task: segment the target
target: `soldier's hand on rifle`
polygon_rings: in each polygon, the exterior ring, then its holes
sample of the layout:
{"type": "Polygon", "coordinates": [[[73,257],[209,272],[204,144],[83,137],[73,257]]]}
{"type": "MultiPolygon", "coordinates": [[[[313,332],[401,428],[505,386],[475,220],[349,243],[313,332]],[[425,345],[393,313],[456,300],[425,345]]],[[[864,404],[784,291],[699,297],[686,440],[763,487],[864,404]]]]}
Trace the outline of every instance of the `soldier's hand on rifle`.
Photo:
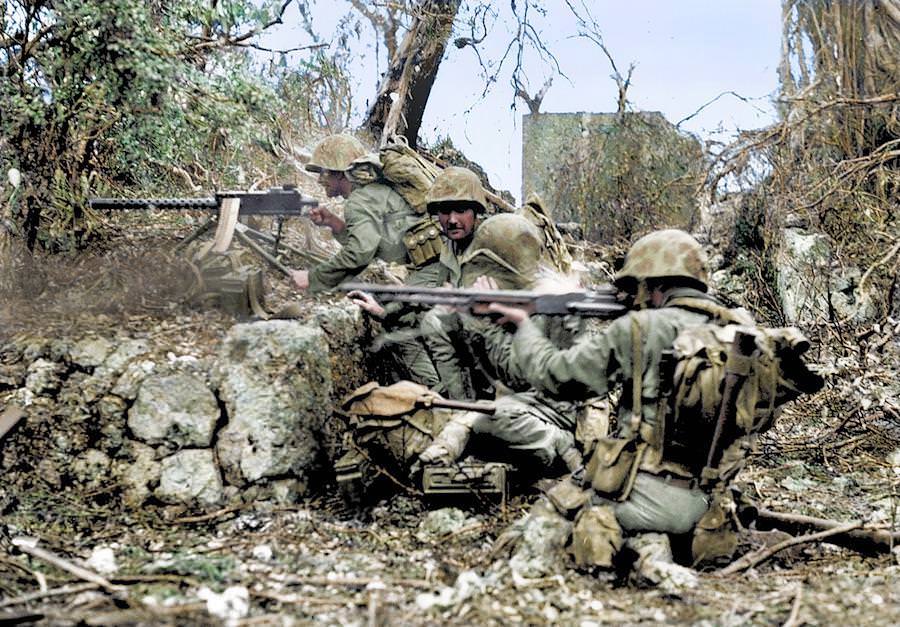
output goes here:
{"type": "Polygon", "coordinates": [[[499,314],[499,318],[495,319],[496,323],[502,325],[507,323],[511,323],[519,326],[529,317],[530,313],[527,309],[515,306],[505,305],[498,303],[491,303],[486,306],[487,311],[491,313],[499,314]]]}
{"type": "Polygon", "coordinates": [[[291,278],[293,281],[295,286],[300,290],[305,290],[309,288],[309,272],[305,270],[291,270],[290,273],[291,278]]]}
{"type": "MultiPolygon", "coordinates": [[[[476,290],[483,291],[494,291],[499,289],[496,280],[486,275],[481,275],[475,279],[471,287],[476,290]]],[[[487,315],[490,311],[487,304],[474,304],[471,308],[472,313],[479,315],[487,315]]]]}
{"type": "Polygon", "coordinates": [[[366,292],[354,290],[346,294],[353,302],[359,306],[370,315],[376,318],[382,319],[385,315],[385,310],[372,295],[366,292]]]}
{"type": "Polygon", "coordinates": [[[340,218],[325,207],[319,206],[310,209],[308,216],[313,223],[319,226],[326,226],[335,234],[343,232],[346,227],[346,223],[340,218]]]}

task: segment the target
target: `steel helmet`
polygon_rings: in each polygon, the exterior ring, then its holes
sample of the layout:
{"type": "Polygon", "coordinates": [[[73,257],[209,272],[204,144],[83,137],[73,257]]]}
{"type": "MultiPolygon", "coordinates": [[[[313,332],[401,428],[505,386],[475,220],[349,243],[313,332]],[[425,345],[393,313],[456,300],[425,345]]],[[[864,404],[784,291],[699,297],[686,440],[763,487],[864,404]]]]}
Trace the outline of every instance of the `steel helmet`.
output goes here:
{"type": "Polygon", "coordinates": [[[484,221],[475,232],[472,242],[463,254],[460,260],[462,271],[462,284],[469,284],[481,274],[497,279],[503,289],[521,289],[531,285],[535,281],[542,254],[543,240],[539,231],[528,219],[515,214],[505,213],[492,216],[484,221]]]}
{"type": "Polygon", "coordinates": [[[437,204],[446,202],[463,203],[470,203],[478,206],[473,208],[477,213],[486,211],[487,203],[480,179],[473,171],[463,167],[452,166],[441,171],[434,180],[426,196],[429,214],[435,212],[437,204]]]}
{"type": "Polygon", "coordinates": [[[366,149],[358,139],[348,134],[336,134],[323,138],[314,148],[309,162],[305,165],[305,169],[312,172],[322,172],[323,170],[344,172],[348,170],[352,162],[366,154],[366,149]]]}
{"type": "Polygon", "coordinates": [[[616,274],[615,283],[621,287],[633,281],[638,283],[650,279],[659,279],[663,278],[684,279],[705,291],[708,284],[708,269],[707,258],[700,244],[688,233],[675,229],[654,231],[637,240],[628,251],[623,267],[616,274]]]}

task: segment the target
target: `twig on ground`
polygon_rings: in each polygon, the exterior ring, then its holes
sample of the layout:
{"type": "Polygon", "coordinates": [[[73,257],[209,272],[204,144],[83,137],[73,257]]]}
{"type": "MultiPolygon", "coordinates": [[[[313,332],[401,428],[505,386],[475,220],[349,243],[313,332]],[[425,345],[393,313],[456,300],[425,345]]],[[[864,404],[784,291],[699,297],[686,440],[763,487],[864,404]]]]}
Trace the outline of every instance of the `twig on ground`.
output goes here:
{"type": "Polygon", "coordinates": [[[79,566],[46,550],[39,548],[31,538],[17,537],[12,540],[12,544],[25,553],[42,560],[83,580],[97,585],[113,595],[121,595],[126,591],[123,587],[114,585],[106,579],[94,572],[79,566]]]}
{"type": "Polygon", "coordinates": [[[799,620],[799,612],[802,605],[803,591],[803,585],[802,582],[798,585],[796,594],[794,598],[789,616],[782,627],[798,627],[802,623],[799,620]]]}
{"type": "Polygon", "coordinates": [[[777,544],[743,556],[726,567],[719,570],[716,574],[720,576],[727,576],[759,565],[784,549],[801,544],[815,542],[837,535],[849,532],[862,526],[861,520],[848,523],[820,532],[791,538],[777,544]]]}
{"type": "Polygon", "coordinates": [[[431,589],[435,588],[434,584],[424,580],[416,579],[391,579],[371,578],[365,577],[332,579],[327,577],[317,576],[288,576],[283,579],[282,583],[290,584],[305,585],[338,586],[364,588],[375,581],[379,581],[388,586],[414,587],[416,588],[431,589]]]}
{"type": "Polygon", "coordinates": [[[93,583],[80,583],[26,594],[16,597],[12,597],[0,600],[0,608],[22,605],[33,601],[55,596],[63,596],[97,589],[100,585],[93,583]]]}
{"type": "Polygon", "coordinates": [[[239,505],[237,506],[229,506],[216,511],[201,515],[178,518],[173,520],[172,522],[178,524],[184,524],[201,522],[205,522],[211,520],[237,512],[245,508],[245,505],[239,505]]]}

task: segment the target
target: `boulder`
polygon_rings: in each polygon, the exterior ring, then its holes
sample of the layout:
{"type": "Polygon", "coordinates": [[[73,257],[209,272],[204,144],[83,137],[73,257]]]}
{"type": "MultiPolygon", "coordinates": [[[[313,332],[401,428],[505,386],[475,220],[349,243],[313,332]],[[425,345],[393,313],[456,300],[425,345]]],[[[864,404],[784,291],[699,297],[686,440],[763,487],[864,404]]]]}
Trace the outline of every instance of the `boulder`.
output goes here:
{"type": "Polygon", "coordinates": [[[516,578],[526,579],[542,577],[558,570],[567,563],[568,557],[565,552],[565,546],[571,533],[573,525],[571,521],[560,515],[547,499],[539,499],[526,516],[515,523],[513,533],[518,533],[518,542],[509,563],[510,568],[516,578]]]}
{"type": "Polygon", "coordinates": [[[136,400],[128,412],[128,426],[134,436],[145,443],[155,445],[164,444],[179,448],[210,446],[220,413],[216,398],[202,380],[190,375],[174,374],[167,376],[152,376],[144,380],[139,389],[136,400]]]}
{"type": "Polygon", "coordinates": [[[101,337],[84,338],[75,342],[69,349],[69,358],[72,364],[83,369],[92,369],[101,365],[113,349],[113,345],[111,341],[101,337]]]}
{"type": "Polygon", "coordinates": [[[319,327],[290,320],[274,320],[234,325],[225,339],[212,375],[221,400],[226,406],[228,422],[218,435],[216,446],[220,463],[227,481],[233,485],[242,486],[267,478],[305,477],[317,466],[322,427],[331,415],[331,371],[328,346],[325,335],[319,327]]]}
{"type": "Polygon", "coordinates": [[[877,313],[869,293],[858,293],[858,287],[862,274],[859,268],[839,263],[834,257],[829,239],[825,235],[812,233],[798,228],[788,228],[783,231],[783,241],[776,260],[778,273],[777,286],[786,320],[793,324],[808,324],[835,319],[863,322],[872,318],[877,313]]]}
{"type": "Polygon", "coordinates": [[[161,472],[158,486],[154,493],[164,503],[207,506],[221,504],[223,497],[223,486],[220,474],[211,449],[191,449],[181,451],[161,460],[161,472]]]}
{"type": "Polygon", "coordinates": [[[52,394],[58,391],[62,384],[62,378],[65,373],[65,368],[62,364],[42,358],[38,358],[29,365],[27,369],[27,375],[25,385],[28,390],[36,395],[52,394]]]}
{"type": "Polygon", "coordinates": [[[139,506],[152,494],[153,490],[159,483],[162,470],[160,462],[155,459],[155,452],[152,447],[135,441],[128,441],[128,456],[116,465],[115,472],[124,487],[123,499],[127,505],[139,506]]]}

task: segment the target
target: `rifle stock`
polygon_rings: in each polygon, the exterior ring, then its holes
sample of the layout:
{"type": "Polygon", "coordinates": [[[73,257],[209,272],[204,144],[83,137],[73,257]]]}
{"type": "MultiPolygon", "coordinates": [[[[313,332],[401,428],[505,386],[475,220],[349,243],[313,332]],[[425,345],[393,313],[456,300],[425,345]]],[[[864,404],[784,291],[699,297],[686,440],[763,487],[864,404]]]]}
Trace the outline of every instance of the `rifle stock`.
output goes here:
{"type": "Polygon", "coordinates": [[[362,283],[344,283],[337,288],[345,292],[357,291],[368,292],[383,302],[400,302],[419,305],[444,305],[470,309],[474,306],[498,303],[529,308],[532,313],[544,315],[571,315],[609,319],[623,315],[628,309],[617,299],[615,287],[601,286],[588,291],[557,294],[520,290],[478,290],[467,288],[436,288],[400,285],[396,286],[362,283]]]}

